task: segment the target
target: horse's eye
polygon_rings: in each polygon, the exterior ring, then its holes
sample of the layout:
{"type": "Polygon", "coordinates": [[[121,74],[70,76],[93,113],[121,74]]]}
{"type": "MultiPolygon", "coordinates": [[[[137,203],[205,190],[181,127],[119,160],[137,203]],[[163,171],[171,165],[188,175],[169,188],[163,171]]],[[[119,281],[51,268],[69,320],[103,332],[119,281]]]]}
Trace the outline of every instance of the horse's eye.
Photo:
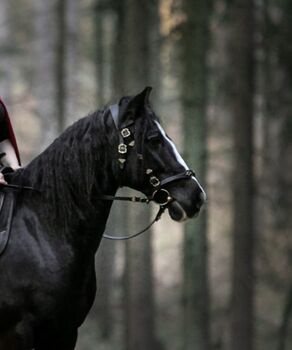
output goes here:
{"type": "Polygon", "coordinates": [[[162,143],[162,140],[160,134],[157,132],[156,132],[149,134],[147,137],[147,142],[148,140],[151,144],[155,145],[158,145],[162,143]]]}

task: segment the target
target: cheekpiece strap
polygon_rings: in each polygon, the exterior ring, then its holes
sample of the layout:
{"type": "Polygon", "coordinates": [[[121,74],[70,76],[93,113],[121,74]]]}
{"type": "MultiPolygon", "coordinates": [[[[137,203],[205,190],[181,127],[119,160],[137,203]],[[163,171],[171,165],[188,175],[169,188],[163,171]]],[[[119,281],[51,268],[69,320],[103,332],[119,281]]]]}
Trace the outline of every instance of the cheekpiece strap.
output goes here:
{"type": "Polygon", "coordinates": [[[118,161],[120,170],[123,170],[127,159],[128,147],[133,147],[135,144],[132,134],[129,128],[127,127],[120,128],[119,123],[119,106],[120,105],[116,104],[115,105],[111,105],[109,108],[115,125],[118,132],[119,137],[118,154],[118,161]]]}

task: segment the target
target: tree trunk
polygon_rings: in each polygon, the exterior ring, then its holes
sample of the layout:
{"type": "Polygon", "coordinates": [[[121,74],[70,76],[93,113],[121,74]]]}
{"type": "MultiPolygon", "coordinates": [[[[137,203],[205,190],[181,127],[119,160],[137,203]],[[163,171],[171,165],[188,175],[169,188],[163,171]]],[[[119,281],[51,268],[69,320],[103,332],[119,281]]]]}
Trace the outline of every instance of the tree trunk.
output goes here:
{"type": "Polygon", "coordinates": [[[79,26],[78,19],[78,4],[76,0],[55,0],[51,1],[39,0],[34,0],[35,32],[35,79],[36,83],[35,94],[37,102],[37,113],[39,116],[42,124],[41,147],[43,148],[53,141],[54,137],[62,132],[68,124],[68,114],[72,119],[72,114],[76,113],[78,85],[76,70],[78,51],[78,45],[77,34],[79,26]]]}
{"type": "Polygon", "coordinates": [[[95,50],[96,70],[97,92],[97,102],[100,107],[105,103],[104,93],[105,87],[105,73],[104,50],[104,45],[105,35],[103,23],[104,13],[104,9],[102,5],[102,0],[95,0],[95,19],[94,23],[95,27],[95,39],[96,37],[95,46],[96,44],[95,50]]]}
{"type": "Polygon", "coordinates": [[[66,38],[65,45],[66,51],[65,64],[65,102],[65,126],[66,126],[76,120],[80,115],[80,85],[79,68],[81,61],[80,43],[81,43],[80,37],[81,35],[80,15],[81,5],[79,0],[67,0],[66,13],[66,38]]]}
{"type": "Polygon", "coordinates": [[[253,80],[254,74],[253,53],[254,19],[253,0],[234,0],[230,6],[230,26],[231,30],[230,43],[231,95],[231,109],[233,117],[234,167],[232,180],[233,192],[233,255],[231,319],[231,338],[230,349],[253,350],[254,290],[254,236],[253,213],[254,206],[253,185],[253,106],[254,84],[253,80]]]}
{"type": "MultiPolygon", "coordinates": [[[[291,236],[292,219],[291,215],[292,181],[292,140],[291,136],[292,130],[292,105],[291,100],[292,78],[292,52],[291,48],[292,12],[292,5],[290,0],[284,0],[280,2],[265,1],[264,50],[264,68],[263,72],[264,90],[263,88],[265,110],[263,148],[263,163],[261,183],[261,190],[267,198],[262,203],[266,214],[261,219],[269,236],[269,244],[271,251],[279,251],[277,257],[291,266],[292,256],[292,240],[287,238],[291,236]],[[276,19],[271,15],[275,9],[281,16],[281,20],[276,19]],[[285,247],[282,246],[285,241],[285,247]]],[[[291,282],[292,274],[288,270],[281,278],[285,287],[283,291],[284,303],[278,333],[277,348],[282,350],[291,348],[291,339],[289,335],[292,313],[292,289],[291,282]]]]}
{"type": "Polygon", "coordinates": [[[289,334],[289,325],[292,318],[292,286],[291,284],[288,290],[287,295],[285,298],[284,306],[283,309],[281,322],[279,330],[279,341],[278,350],[283,350],[288,349],[288,346],[286,347],[288,332],[289,334]]]}
{"type": "Polygon", "coordinates": [[[55,98],[55,66],[56,34],[56,29],[55,25],[56,21],[55,13],[56,5],[56,0],[49,1],[45,0],[34,0],[33,4],[34,8],[34,18],[35,24],[34,29],[35,31],[34,46],[35,74],[34,79],[35,80],[34,93],[36,100],[36,110],[41,122],[40,148],[43,149],[48,146],[48,144],[52,142],[57,133],[57,128],[58,128],[55,98]]]}
{"type": "MultiPolygon", "coordinates": [[[[95,306],[98,323],[98,330],[103,340],[109,341],[112,339],[114,330],[113,299],[114,295],[113,291],[114,279],[114,271],[116,251],[116,246],[111,241],[103,240],[101,245],[97,253],[96,258],[97,290],[97,296],[95,306]]],[[[95,0],[94,5],[95,16],[94,16],[95,57],[96,70],[97,102],[98,106],[102,107],[105,103],[105,98],[106,82],[105,75],[106,67],[104,47],[106,38],[104,27],[104,17],[107,21],[106,14],[106,2],[101,0],[95,0]]],[[[110,232],[116,232],[120,221],[119,213],[115,205],[112,206],[110,219],[108,220],[107,231],[110,232]]],[[[113,79],[110,83],[110,90],[114,90],[114,82],[113,79]]],[[[115,50],[115,41],[111,50],[115,50]]]]}
{"type": "Polygon", "coordinates": [[[8,97],[10,97],[12,80],[10,72],[11,59],[9,55],[10,47],[12,41],[10,33],[10,24],[11,22],[9,10],[10,2],[9,0],[3,0],[0,4],[0,95],[4,100],[4,101],[8,102],[8,97]]]}
{"type": "Polygon", "coordinates": [[[66,31],[66,17],[67,7],[68,3],[67,0],[58,0],[56,6],[56,25],[57,29],[56,42],[56,59],[55,70],[56,98],[55,96],[56,103],[56,107],[58,126],[58,135],[64,130],[65,126],[66,88],[66,72],[65,68],[66,62],[66,38],[67,40],[66,31]]]}
{"type": "Polygon", "coordinates": [[[115,7],[114,7],[116,15],[115,28],[115,33],[113,53],[113,70],[112,74],[113,86],[113,96],[117,99],[126,94],[126,90],[125,86],[126,84],[124,67],[127,59],[127,55],[125,45],[126,35],[127,35],[125,26],[126,8],[126,0],[121,0],[115,3],[115,7]]]}
{"type": "MultiPolygon", "coordinates": [[[[201,184],[206,185],[206,128],[207,118],[206,114],[207,104],[207,58],[209,39],[209,27],[210,5],[208,1],[202,2],[197,2],[190,0],[182,0],[182,9],[186,20],[182,23],[182,55],[184,63],[182,67],[182,92],[181,97],[184,120],[184,156],[188,164],[194,167],[201,184]]],[[[208,271],[208,262],[206,213],[204,210],[198,219],[190,221],[185,225],[183,272],[183,337],[184,341],[183,350],[189,350],[193,349],[206,350],[210,349],[209,300],[208,271]]]]}
{"type": "MultiPolygon", "coordinates": [[[[150,349],[158,349],[158,344],[155,332],[155,317],[154,294],[153,277],[152,254],[151,235],[147,234],[126,244],[126,268],[125,272],[126,312],[126,349],[129,350],[139,349],[143,350],[150,349]]],[[[145,214],[136,212],[135,215],[141,216],[145,214]]],[[[137,220],[131,220],[131,222],[137,222],[137,220]]]]}
{"type": "MultiPolygon", "coordinates": [[[[158,344],[155,332],[155,311],[152,258],[152,233],[148,231],[144,236],[127,242],[126,247],[125,291],[125,313],[126,319],[125,348],[128,350],[136,350],[157,349],[158,344]]],[[[124,42],[127,61],[124,67],[125,87],[127,94],[135,94],[142,90],[145,86],[150,84],[151,77],[150,54],[150,42],[149,38],[150,32],[150,2],[142,2],[138,0],[126,0],[127,10],[125,14],[125,33],[124,42]]],[[[129,210],[128,220],[131,228],[141,227],[142,223],[149,222],[150,217],[148,208],[135,206],[129,210]]]]}

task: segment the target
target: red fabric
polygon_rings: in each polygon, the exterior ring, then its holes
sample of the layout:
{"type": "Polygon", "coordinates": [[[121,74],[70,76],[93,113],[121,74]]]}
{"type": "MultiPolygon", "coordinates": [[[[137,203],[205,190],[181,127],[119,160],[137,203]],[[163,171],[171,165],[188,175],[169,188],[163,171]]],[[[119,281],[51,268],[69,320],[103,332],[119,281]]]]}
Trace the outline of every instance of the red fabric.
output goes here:
{"type": "Polygon", "coordinates": [[[3,107],[5,112],[5,118],[7,123],[9,134],[9,139],[14,148],[19,164],[20,166],[21,164],[20,157],[18,148],[14,132],[12,126],[9,116],[8,112],[4,103],[0,97],[0,103],[3,107]]]}

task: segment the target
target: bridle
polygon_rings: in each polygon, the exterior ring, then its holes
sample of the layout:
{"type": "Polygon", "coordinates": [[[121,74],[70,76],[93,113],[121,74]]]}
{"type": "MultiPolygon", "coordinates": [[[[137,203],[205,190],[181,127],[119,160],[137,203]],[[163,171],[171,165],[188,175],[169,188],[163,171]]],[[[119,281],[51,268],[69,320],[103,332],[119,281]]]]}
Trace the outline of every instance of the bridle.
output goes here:
{"type": "MultiPolygon", "coordinates": [[[[159,220],[169,204],[175,200],[164,186],[173,182],[184,179],[189,179],[195,175],[193,170],[188,169],[183,172],[160,180],[154,173],[153,169],[147,168],[145,172],[152,190],[150,195],[142,197],[133,196],[129,197],[124,196],[100,195],[95,199],[113,201],[114,200],[148,204],[153,202],[159,205],[159,209],[153,220],[142,230],[136,233],[126,236],[114,236],[106,234],[103,234],[103,238],[111,240],[127,240],[138,236],[151,228],[153,224],[159,220]]],[[[134,124],[134,121],[128,125],[119,126],[119,107],[117,104],[109,107],[110,112],[119,136],[118,153],[117,161],[120,174],[120,178],[124,176],[128,152],[135,147],[134,134],[130,127],[134,124]]],[[[0,184],[0,187],[10,188],[16,190],[27,190],[41,192],[41,191],[32,187],[9,184],[0,184]]],[[[139,160],[143,160],[143,156],[142,152],[137,152],[137,156],[139,160]]]]}
{"type": "MultiPolygon", "coordinates": [[[[144,197],[130,196],[132,197],[105,195],[100,195],[95,199],[111,201],[116,200],[150,204],[148,203],[153,202],[159,205],[159,209],[153,220],[142,230],[136,233],[126,236],[114,236],[106,234],[103,234],[103,238],[114,240],[127,240],[138,236],[150,229],[153,224],[159,220],[169,204],[175,200],[164,186],[170,183],[183,179],[189,179],[195,175],[193,170],[188,169],[183,172],[160,180],[154,173],[153,169],[147,168],[145,172],[152,190],[150,195],[144,197]]],[[[131,127],[134,123],[134,121],[127,125],[119,126],[119,107],[117,104],[109,107],[109,110],[118,134],[119,139],[118,148],[118,156],[117,161],[120,174],[120,178],[124,176],[128,152],[135,147],[134,133],[131,127]]],[[[31,187],[12,184],[0,184],[0,187],[4,187],[16,190],[26,190],[40,192],[38,189],[31,187]]],[[[137,156],[139,160],[143,160],[143,152],[137,152],[137,156]]],[[[9,168],[5,169],[0,170],[4,173],[14,172],[9,168]]],[[[108,108],[104,111],[107,112],[108,108]]]]}
{"type": "MultiPolygon", "coordinates": [[[[103,238],[114,240],[127,240],[138,236],[148,230],[153,224],[159,220],[169,204],[175,200],[171,195],[168,190],[164,188],[165,185],[183,179],[189,179],[195,175],[194,171],[189,169],[181,173],[167,177],[161,180],[155,175],[153,169],[147,168],[145,172],[149,180],[149,183],[152,189],[152,193],[149,196],[141,197],[134,196],[130,197],[121,196],[103,195],[98,196],[98,199],[113,201],[115,200],[149,204],[150,202],[154,202],[159,205],[159,209],[153,220],[142,230],[136,233],[126,236],[114,236],[106,234],[103,234],[103,238]]],[[[128,125],[119,126],[119,106],[116,104],[109,107],[110,112],[119,136],[118,153],[118,159],[117,159],[120,175],[123,176],[127,159],[127,156],[130,149],[135,147],[135,141],[133,137],[133,133],[131,130],[131,126],[134,122],[128,125]]],[[[137,153],[138,160],[143,160],[143,154],[138,152],[137,153]]]]}

